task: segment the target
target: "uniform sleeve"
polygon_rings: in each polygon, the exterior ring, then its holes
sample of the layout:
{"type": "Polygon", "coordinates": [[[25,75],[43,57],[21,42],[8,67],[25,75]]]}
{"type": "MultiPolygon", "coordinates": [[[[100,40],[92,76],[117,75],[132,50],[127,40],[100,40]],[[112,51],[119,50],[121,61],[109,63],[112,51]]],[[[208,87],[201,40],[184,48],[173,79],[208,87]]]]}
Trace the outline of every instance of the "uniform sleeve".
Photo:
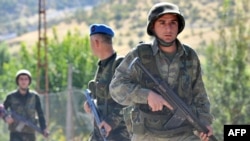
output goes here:
{"type": "Polygon", "coordinates": [[[43,111],[41,105],[40,99],[38,95],[36,95],[36,104],[37,116],[38,114],[40,128],[43,130],[46,129],[46,123],[43,111]]]}
{"type": "Polygon", "coordinates": [[[3,104],[5,109],[7,110],[10,106],[10,95],[8,95],[5,100],[3,104]]]}
{"type": "MultiPolygon", "coordinates": [[[[115,105],[111,105],[115,107],[116,107],[114,111],[110,114],[108,114],[108,115],[104,120],[114,129],[120,126],[121,122],[124,121],[123,115],[122,112],[122,108],[126,106],[121,106],[120,104],[116,103],[113,104],[115,105]]],[[[114,63],[112,70],[113,74],[114,73],[116,68],[117,68],[124,58],[123,57],[119,57],[114,63]]]]}
{"type": "Polygon", "coordinates": [[[129,66],[131,62],[134,58],[138,56],[135,52],[131,52],[126,55],[124,59],[121,63],[117,68],[109,86],[111,97],[118,103],[124,105],[131,105],[135,103],[137,103],[146,104],[149,91],[149,89],[142,88],[139,84],[138,82],[139,78],[137,77],[141,75],[141,74],[135,65],[131,67],[129,66]]]}
{"type": "MultiPolygon", "coordinates": [[[[4,104],[4,109],[7,110],[9,109],[11,105],[9,104],[11,104],[10,101],[10,95],[8,95],[4,101],[3,106],[4,104]]],[[[5,122],[5,117],[9,115],[10,114],[7,114],[3,117],[2,118],[5,122]]]]}
{"type": "Polygon", "coordinates": [[[194,70],[194,74],[195,76],[193,80],[193,85],[194,103],[195,110],[196,112],[198,117],[201,121],[203,123],[206,125],[211,125],[212,123],[213,117],[211,113],[210,112],[210,101],[205,89],[204,83],[202,79],[202,74],[201,69],[200,62],[197,55],[195,55],[196,57],[195,63],[193,64],[197,64],[194,70]]]}

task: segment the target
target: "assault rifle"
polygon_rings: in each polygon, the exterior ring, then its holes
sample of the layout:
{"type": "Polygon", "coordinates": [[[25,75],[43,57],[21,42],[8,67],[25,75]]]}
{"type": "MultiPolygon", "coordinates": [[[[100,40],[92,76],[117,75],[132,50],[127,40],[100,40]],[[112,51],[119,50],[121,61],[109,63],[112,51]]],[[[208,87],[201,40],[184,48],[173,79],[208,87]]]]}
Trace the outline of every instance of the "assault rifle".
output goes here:
{"type": "MultiPolygon", "coordinates": [[[[131,69],[134,64],[137,64],[139,68],[151,78],[156,85],[155,89],[159,92],[164,99],[174,108],[171,110],[174,115],[166,124],[166,127],[170,128],[177,127],[183,123],[186,119],[197,131],[202,132],[207,134],[209,131],[206,126],[202,124],[187,106],[174,92],[167,84],[162,81],[163,82],[160,82],[154,78],[152,74],[146,69],[140,61],[138,57],[136,57],[131,63],[129,66],[129,69],[131,69]]],[[[213,141],[217,141],[217,140],[214,135],[210,136],[209,135],[209,139],[213,141]]]]}
{"type": "Polygon", "coordinates": [[[16,128],[17,131],[21,131],[25,126],[25,125],[33,129],[39,133],[46,137],[48,137],[49,134],[44,134],[44,132],[37,126],[22,116],[13,111],[9,111],[9,113],[5,108],[3,104],[0,104],[0,117],[3,118],[10,115],[14,120],[18,122],[18,126],[16,128]]]}
{"type": "MultiPolygon", "coordinates": [[[[92,98],[91,97],[91,91],[88,89],[87,88],[84,92],[84,94],[87,100],[87,102],[91,110],[92,115],[93,114],[95,121],[98,127],[99,124],[100,126],[101,120],[97,110],[94,102],[92,98]]],[[[104,128],[100,129],[99,130],[99,131],[104,141],[108,141],[107,140],[105,136],[106,136],[106,132],[104,128]]]]}

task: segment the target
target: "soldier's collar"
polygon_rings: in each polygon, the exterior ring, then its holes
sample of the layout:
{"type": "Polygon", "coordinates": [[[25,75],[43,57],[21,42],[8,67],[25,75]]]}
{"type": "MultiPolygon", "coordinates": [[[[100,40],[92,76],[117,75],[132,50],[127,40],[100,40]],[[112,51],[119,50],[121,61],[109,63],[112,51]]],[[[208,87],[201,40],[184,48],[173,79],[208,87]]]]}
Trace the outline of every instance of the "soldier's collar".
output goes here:
{"type": "Polygon", "coordinates": [[[27,89],[26,94],[22,95],[24,94],[21,94],[19,88],[16,92],[16,93],[18,96],[22,96],[26,97],[30,95],[29,89],[27,89]]]}
{"type": "Polygon", "coordinates": [[[103,60],[99,60],[98,65],[99,67],[103,67],[107,66],[107,64],[111,61],[109,60],[113,60],[116,56],[116,52],[114,53],[109,57],[108,58],[103,60]]]}

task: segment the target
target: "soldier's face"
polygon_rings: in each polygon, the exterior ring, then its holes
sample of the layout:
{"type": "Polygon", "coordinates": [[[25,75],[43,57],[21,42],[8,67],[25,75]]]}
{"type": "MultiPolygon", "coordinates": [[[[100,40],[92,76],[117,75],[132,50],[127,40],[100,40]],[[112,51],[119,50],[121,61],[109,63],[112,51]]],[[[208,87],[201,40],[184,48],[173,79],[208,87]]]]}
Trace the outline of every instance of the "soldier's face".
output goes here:
{"type": "Polygon", "coordinates": [[[153,29],[155,33],[158,37],[166,42],[170,42],[176,39],[178,32],[178,19],[177,15],[173,14],[164,14],[164,15],[160,17],[156,20],[154,24],[153,29]]]}
{"type": "Polygon", "coordinates": [[[29,86],[30,80],[28,76],[26,75],[20,75],[18,78],[18,84],[20,89],[27,89],[29,86]]]}

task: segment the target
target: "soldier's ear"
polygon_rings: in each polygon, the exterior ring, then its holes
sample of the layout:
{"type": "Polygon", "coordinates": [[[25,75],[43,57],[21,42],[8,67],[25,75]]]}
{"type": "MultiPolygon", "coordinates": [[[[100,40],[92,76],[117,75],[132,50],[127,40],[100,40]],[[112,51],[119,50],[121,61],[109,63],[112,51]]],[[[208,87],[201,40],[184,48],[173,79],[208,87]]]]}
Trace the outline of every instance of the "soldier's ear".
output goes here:
{"type": "Polygon", "coordinates": [[[99,47],[101,43],[99,39],[96,39],[95,42],[96,47],[99,47]]]}

